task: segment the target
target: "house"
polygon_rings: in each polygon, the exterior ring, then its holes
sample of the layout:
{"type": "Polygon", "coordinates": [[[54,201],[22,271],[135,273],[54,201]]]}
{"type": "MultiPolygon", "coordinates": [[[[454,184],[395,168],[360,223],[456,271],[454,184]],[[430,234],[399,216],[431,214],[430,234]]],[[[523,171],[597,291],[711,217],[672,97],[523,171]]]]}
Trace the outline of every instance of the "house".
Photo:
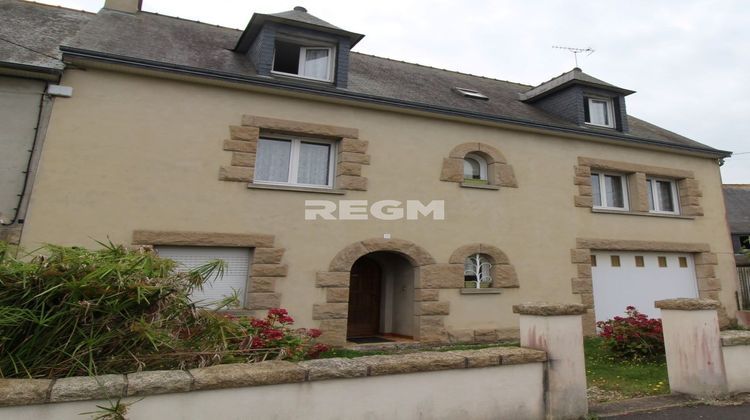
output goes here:
{"type": "Polygon", "coordinates": [[[731,235],[732,245],[736,261],[738,266],[750,266],[750,260],[744,252],[750,250],[750,184],[724,184],[723,187],[725,204],[727,212],[727,219],[731,235]]]}
{"type": "MultiPolygon", "coordinates": [[[[423,342],[493,341],[518,335],[518,321],[510,306],[525,301],[583,302],[591,309],[583,321],[587,332],[594,332],[594,322],[623,312],[629,304],[658,317],[653,300],[674,297],[701,297],[721,300],[723,323],[736,316],[737,277],[725,218],[719,164],[729,154],[628,115],[625,99],[634,92],[592,77],[577,68],[533,87],[356,53],[362,35],[325,22],[301,7],[277,14],[255,14],[242,31],[141,11],[137,0],[107,0],[104,8],[60,47],[66,67],[59,84],[73,88],[72,97],[56,100],[20,244],[29,248],[43,242],[92,246],[92,238],[134,245],[148,245],[187,266],[220,257],[229,263],[227,271],[196,297],[206,302],[238,291],[238,310],[252,313],[279,306],[289,309],[301,327],[321,327],[324,341],[341,346],[348,340],[412,339],[423,342]]],[[[39,6],[13,1],[6,7],[42,10],[39,6]]]]}
{"type": "Polygon", "coordinates": [[[67,90],[59,87],[58,83],[64,68],[58,46],[75,34],[93,15],[85,12],[50,6],[4,1],[0,1],[0,59],[0,149],[0,240],[15,244],[19,242],[49,118],[55,97],[67,94],[67,90]]]}

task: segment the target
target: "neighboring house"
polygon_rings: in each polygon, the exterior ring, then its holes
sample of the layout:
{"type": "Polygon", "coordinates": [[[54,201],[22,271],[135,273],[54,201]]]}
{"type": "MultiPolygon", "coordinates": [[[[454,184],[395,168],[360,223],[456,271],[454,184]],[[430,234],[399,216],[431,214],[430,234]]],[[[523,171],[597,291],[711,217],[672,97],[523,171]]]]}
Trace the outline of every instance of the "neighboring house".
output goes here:
{"type": "Polygon", "coordinates": [[[591,334],[595,319],[608,319],[632,304],[654,316],[653,300],[670,297],[701,297],[721,300],[725,319],[735,317],[737,280],[726,222],[719,170],[720,160],[730,155],[633,117],[626,112],[626,97],[632,93],[575,69],[535,87],[380,58],[351,51],[364,36],[326,23],[300,8],[277,14],[255,14],[244,32],[140,11],[137,0],[112,0],[61,48],[67,68],[60,83],[74,88],[74,95],[55,104],[21,244],[31,248],[43,242],[92,246],[94,238],[135,245],[149,245],[188,266],[219,257],[228,261],[228,272],[205,289],[200,296],[212,300],[237,289],[242,308],[252,313],[276,306],[288,308],[300,326],[322,328],[324,340],[333,344],[385,335],[410,337],[420,341],[489,341],[518,335],[518,325],[511,305],[526,301],[582,302],[592,309],[583,322],[591,334]]]}
{"type": "Polygon", "coordinates": [[[55,95],[66,94],[66,89],[57,86],[64,67],[58,47],[76,33],[94,14],[51,6],[0,0],[0,88],[0,240],[12,243],[19,242],[40,153],[44,140],[45,132],[55,95]]]}
{"type": "Polygon", "coordinates": [[[725,204],[727,212],[727,219],[729,226],[737,266],[750,266],[750,257],[745,253],[750,251],[750,184],[724,184],[723,187],[725,204]]]}

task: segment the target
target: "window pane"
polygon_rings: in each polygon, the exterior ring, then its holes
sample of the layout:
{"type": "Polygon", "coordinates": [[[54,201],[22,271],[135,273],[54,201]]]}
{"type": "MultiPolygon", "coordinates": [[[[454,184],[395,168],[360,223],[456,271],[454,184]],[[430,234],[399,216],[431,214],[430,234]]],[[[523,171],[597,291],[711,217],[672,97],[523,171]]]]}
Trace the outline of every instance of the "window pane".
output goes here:
{"type": "Polygon", "coordinates": [[[325,144],[302,142],[300,146],[300,152],[297,182],[302,184],[323,185],[328,185],[329,173],[329,169],[330,145],[325,144]]]}
{"type": "Polygon", "coordinates": [[[298,74],[300,47],[296,45],[280,41],[277,41],[275,45],[273,69],[275,71],[283,72],[293,74],[298,74]]]}
{"type": "Polygon", "coordinates": [[[600,182],[600,178],[598,174],[591,174],[591,181],[593,198],[593,202],[594,206],[602,206],[601,197],[600,182]]]}
{"type": "Polygon", "coordinates": [[[320,79],[328,79],[329,55],[330,49],[306,49],[304,58],[305,62],[304,67],[304,76],[320,79]]]}
{"type": "Polygon", "coordinates": [[[653,186],[653,180],[648,179],[650,180],[647,180],[648,192],[647,196],[648,198],[649,210],[655,210],[654,204],[653,193],[654,195],[653,186]]]}
{"type": "Polygon", "coordinates": [[[623,193],[622,178],[619,176],[613,176],[605,175],[605,185],[607,206],[611,207],[624,208],[624,198],[623,193]]]}
{"type": "Polygon", "coordinates": [[[260,139],[257,152],[255,175],[255,180],[279,182],[289,182],[289,168],[291,148],[291,141],[285,140],[280,140],[260,139]]]}
{"type": "Polygon", "coordinates": [[[470,158],[464,158],[464,179],[481,179],[481,167],[478,161],[474,159],[470,158]]]}
{"type": "Polygon", "coordinates": [[[590,100],[589,105],[589,111],[590,119],[592,124],[603,125],[609,125],[609,120],[607,102],[599,100],[590,100]]]}
{"type": "Polygon", "coordinates": [[[674,205],[672,193],[671,183],[663,181],[657,181],[657,185],[659,192],[659,203],[661,211],[674,211],[674,205]]]}

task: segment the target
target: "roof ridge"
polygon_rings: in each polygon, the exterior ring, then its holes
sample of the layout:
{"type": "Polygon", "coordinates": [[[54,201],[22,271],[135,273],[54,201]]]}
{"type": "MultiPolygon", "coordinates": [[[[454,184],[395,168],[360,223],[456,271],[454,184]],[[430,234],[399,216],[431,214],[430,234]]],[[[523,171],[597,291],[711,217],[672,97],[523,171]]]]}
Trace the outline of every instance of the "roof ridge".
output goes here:
{"type": "Polygon", "coordinates": [[[170,15],[162,14],[157,12],[145,11],[141,10],[138,13],[150,14],[151,15],[168,18],[177,20],[209,26],[218,28],[225,29],[242,32],[244,30],[237,28],[233,28],[216,24],[209,23],[196,20],[179,17],[170,15]]]}
{"type": "Polygon", "coordinates": [[[359,52],[351,51],[350,54],[355,54],[372,57],[376,58],[409,65],[437,70],[455,74],[459,74],[473,77],[495,81],[500,82],[508,83],[525,87],[534,87],[534,86],[512,81],[500,79],[468,73],[452,70],[416,63],[385,57],[359,52]]]}
{"type": "Polygon", "coordinates": [[[44,3],[28,0],[22,0],[22,3],[32,4],[36,6],[41,6],[50,8],[54,8],[67,10],[76,12],[80,12],[92,15],[96,15],[96,12],[92,12],[82,9],[75,9],[70,7],[66,7],[61,5],[57,5],[44,3]]]}

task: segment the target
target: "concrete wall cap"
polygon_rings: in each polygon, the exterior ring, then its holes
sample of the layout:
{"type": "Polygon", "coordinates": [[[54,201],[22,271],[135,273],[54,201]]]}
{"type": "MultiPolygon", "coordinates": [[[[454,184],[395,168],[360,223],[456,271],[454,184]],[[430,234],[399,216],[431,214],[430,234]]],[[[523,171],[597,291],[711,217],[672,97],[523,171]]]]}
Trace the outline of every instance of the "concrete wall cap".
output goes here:
{"type": "Polygon", "coordinates": [[[692,311],[697,310],[708,310],[720,308],[720,304],[717,300],[707,299],[679,298],[674,299],[670,299],[660,300],[655,302],[655,307],[660,309],[692,311]]]}
{"type": "Polygon", "coordinates": [[[734,346],[743,345],[750,346],[750,331],[740,330],[727,330],[721,332],[721,341],[723,346],[734,346]]]}
{"type": "Polygon", "coordinates": [[[522,315],[547,316],[576,315],[580,315],[586,313],[587,310],[585,305],[573,303],[564,304],[560,303],[534,302],[513,305],[513,312],[522,315]]]}
{"type": "Polygon", "coordinates": [[[312,381],[398,374],[543,362],[547,360],[547,355],[544,351],[527,348],[511,347],[495,347],[474,350],[418,352],[403,354],[368,356],[353,359],[339,358],[311,360],[295,363],[287,361],[274,360],[257,363],[243,363],[219,365],[187,370],[146,371],[120,375],[104,375],[93,377],[71,377],[54,380],[46,379],[0,379],[0,407],[110,398],[125,396],[144,396],[158,394],[306,382],[312,381]]]}

